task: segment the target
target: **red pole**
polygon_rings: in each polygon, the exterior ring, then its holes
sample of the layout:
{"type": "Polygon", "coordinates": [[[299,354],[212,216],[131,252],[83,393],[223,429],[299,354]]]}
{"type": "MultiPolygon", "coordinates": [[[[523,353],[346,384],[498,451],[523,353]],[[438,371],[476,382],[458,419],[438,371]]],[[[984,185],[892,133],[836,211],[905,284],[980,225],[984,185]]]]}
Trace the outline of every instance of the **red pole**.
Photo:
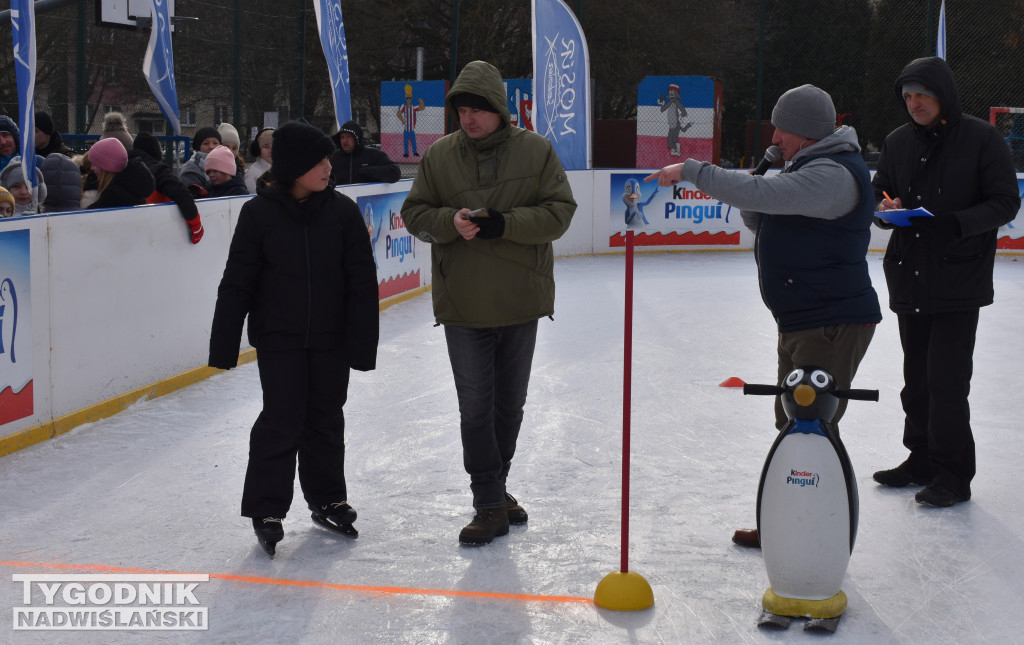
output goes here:
{"type": "Polygon", "coordinates": [[[621,517],[621,572],[628,572],[629,497],[630,422],[631,412],[631,356],[633,289],[633,262],[634,258],[633,231],[626,231],[626,256],[624,346],[623,416],[622,506],[621,517]]]}

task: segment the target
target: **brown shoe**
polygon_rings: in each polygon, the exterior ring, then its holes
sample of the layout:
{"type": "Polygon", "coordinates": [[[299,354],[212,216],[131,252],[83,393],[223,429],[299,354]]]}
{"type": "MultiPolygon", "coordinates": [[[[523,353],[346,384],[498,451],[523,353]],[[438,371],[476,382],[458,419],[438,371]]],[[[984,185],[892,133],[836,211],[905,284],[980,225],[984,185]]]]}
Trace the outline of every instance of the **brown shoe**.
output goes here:
{"type": "Polygon", "coordinates": [[[462,529],[459,538],[461,544],[477,546],[488,544],[496,537],[508,534],[509,528],[508,514],[505,506],[500,507],[477,509],[473,521],[462,529]]]}
{"type": "Polygon", "coordinates": [[[761,546],[759,538],[758,529],[739,529],[735,531],[731,540],[738,545],[751,548],[760,548],[761,546]]]}

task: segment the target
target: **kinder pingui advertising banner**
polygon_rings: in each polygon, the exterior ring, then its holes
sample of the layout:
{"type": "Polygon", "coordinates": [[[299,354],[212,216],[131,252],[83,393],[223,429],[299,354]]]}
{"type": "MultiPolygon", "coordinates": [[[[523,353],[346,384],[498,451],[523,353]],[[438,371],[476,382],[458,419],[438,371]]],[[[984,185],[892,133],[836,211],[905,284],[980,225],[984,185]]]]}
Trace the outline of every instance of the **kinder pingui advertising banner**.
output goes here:
{"type": "Polygon", "coordinates": [[[357,204],[362,214],[369,233],[376,265],[379,288],[379,298],[384,299],[420,286],[420,272],[415,262],[419,242],[415,237],[409,234],[400,215],[402,205],[409,192],[403,192],[357,197],[357,204]]]}
{"type": "Polygon", "coordinates": [[[33,398],[33,377],[30,266],[30,231],[26,229],[0,233],[0,425],[32,415],[34,411],[33,398]]]}
{"type": "Polygon", "coordinates": [[[726,246],[739,245],[742,222],[739,211],[700,191],[686,181],[671,187],[659,187],[656,182],[645,182],[648,171],[638,171],[633,173],[611,173],[609,181],[610,229],[610,247],[624,247],[626,230],[634,230],[634,244],[640,246],[665,246],[688,245],[726,246]]]}

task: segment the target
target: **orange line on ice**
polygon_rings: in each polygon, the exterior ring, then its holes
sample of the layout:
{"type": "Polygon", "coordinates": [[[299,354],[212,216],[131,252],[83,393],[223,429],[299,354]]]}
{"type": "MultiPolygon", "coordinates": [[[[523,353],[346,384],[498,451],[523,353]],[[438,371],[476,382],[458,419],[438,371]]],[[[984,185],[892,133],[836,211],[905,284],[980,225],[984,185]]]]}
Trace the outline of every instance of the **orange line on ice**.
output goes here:
{"type": "MultiPolygon", "coordinates": [[[[350,585],[313,581],[280,579],[232,574],[210,573],[209,578],[256,584],[317,588],[380,594],[399,595],[428,595],[508,600],[517,600],[533,602],[567,603],[592,604],[591,598],[568,596],[553,596],[432,589],[424,589],[384,586],[350,585]]],[[[86,571],[104,573],[162,574],[183,572],[151,570],[103,565],[94,565],[4,561],[0,560],[0,566],[67,570],[68,571],[86,571]]]]}

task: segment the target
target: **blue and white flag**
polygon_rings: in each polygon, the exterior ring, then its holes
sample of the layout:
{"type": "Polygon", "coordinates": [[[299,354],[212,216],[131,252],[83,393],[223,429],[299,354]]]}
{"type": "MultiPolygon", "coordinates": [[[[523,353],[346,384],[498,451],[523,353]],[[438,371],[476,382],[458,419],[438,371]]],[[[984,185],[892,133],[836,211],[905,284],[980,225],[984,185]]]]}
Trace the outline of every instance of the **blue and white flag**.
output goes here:
{"type": "Polygon", "coordinates": [[[575,16],[562,0],[532,0],[534,130],[552,141],[563,167],[568,170],[589,169],[591,162],[590,78],[588,45],[581,27],[575,16]]]}
{"type": "Polygon", "coordinates": [[[314,4],[319,33],[330,76],[335,110],[335,123],[332,132],[338,130],[341,124],[351,120],[352,116],[351,105],[350,80],[347,49],[340,0],[317,0],[314,4]]]}
{"type": "MultiPolygon", "coordinates": [[[[34,0],[11,0],[10,9],[14,58],[19,109],[18,123],[21,135],[20,150],[24,169],[33,168],[35,155],[34,93],[36,76],[36,57],[34,0]]],[[[25,170],[24,176],[35,190],[37,183],[36,173],[25,170]]]]}
{"type": "Polygon", "coordinates": [[[174,74],[174,67],[168,4],[168,0],[151,0],[152,13],[151,32],[143,64],[143,72],[163,115],[176,135],[181,136],[180,117],[174,74]]]}
{"type": "Polygon", "coordinates": [[[939,17],[938,29],[936,45],[936,56],[945,60],[946,58],[946,23],[945,0],[942,0],[939,17]]]}

